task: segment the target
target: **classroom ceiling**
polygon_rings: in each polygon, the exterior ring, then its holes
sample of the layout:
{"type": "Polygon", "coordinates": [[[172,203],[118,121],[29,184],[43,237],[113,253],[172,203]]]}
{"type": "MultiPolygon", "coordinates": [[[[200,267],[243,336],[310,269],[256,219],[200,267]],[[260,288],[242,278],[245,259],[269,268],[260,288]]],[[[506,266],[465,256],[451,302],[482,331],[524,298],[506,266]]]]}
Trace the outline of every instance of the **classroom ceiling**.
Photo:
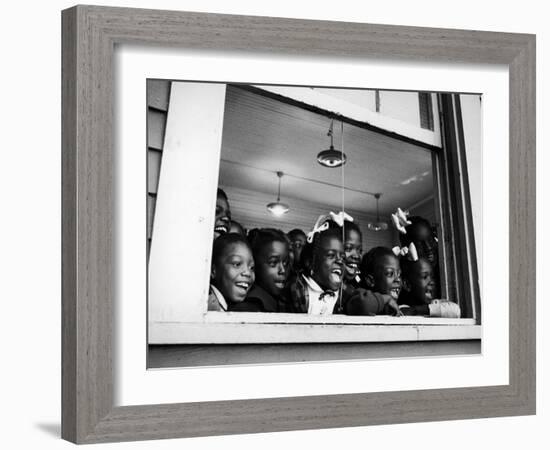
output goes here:
{"type": "Polygon", "coordinates": [[[345,123],[342,140],[341,122],[334,122],[334,147],[339,150],[343,147],[348,162],[341,168],[326,168],[317,163],[316,154],[330,147],[330,138],[327,134],[331,121],[329,117],[265,96],[233,86],[228,86],[226,95],[219,184],[273,195],[275,201],[277,193],[277,171],[282,171],[281,200],[291,204],[293,198],[324,205],[333,209],[342,209],[342,183],[346,188],[344,192],[345,208],[376,215],[376,202],[373,193],[381,193],[380,204],[380,215],[388,215],[397,207],[408,208],[433,195],[432,161],[430,152],[422,147],[379,133],[345,123]]]}

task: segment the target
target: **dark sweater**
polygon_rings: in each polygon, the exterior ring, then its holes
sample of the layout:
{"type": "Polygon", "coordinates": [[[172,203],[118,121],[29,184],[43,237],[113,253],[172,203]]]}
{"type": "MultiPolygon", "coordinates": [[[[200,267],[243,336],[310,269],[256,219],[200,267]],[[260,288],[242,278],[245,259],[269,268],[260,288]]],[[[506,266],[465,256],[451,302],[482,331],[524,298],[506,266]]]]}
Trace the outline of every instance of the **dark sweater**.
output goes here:
{"type": "Polygon", "coordinates": [[[229,305],[229,311],[252,312],[290,312],[288,305],[283,297],[275,298],[263,288],[257,285],[254,285],[243,302],[236,303],[229,305]]]}
{"type": "Polygon", "coordinates": [[[382,294],[362,288],[358,288],[353,292],[345,303],[344,308],[344,313],[348,315],[370,315],[370,316],[379,314],[388,315],[393,315],[395,314],[390,308],[386,306],[386,296],[382,294]]]}

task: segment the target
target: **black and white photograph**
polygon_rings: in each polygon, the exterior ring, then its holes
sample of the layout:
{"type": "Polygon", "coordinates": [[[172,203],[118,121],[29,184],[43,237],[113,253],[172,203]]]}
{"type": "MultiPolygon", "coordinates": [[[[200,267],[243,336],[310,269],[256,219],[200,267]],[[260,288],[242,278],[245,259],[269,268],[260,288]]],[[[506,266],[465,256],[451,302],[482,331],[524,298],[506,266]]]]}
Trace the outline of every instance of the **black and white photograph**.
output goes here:
{"type": "Polygon", "coordinates": [[[164,356],[179,345],[216,344],[376,343],[380,356],[421,356],[427,354],[473,354],[481,352],[481,305],[478,266],[479,238],[474,231],[480,215],[481,94],[397,91],[327,87],[236,84],[148,79],[147,84],[148,313],[149,365],[171,366],[164,356]]]}

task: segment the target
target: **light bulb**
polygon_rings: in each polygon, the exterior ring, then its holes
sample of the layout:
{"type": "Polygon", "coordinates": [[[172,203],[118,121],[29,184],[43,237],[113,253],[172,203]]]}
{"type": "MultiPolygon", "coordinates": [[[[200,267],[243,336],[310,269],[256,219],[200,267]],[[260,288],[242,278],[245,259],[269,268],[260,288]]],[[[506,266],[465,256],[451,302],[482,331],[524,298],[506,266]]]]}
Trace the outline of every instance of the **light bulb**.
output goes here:
{"type": "Polygon", "coordinates": [[[267,205],[267,208],[269,212],[275,216],[279,217],[285,214],[289,211],[289,206],[283,203],[279,202],[272,202],[267,205]]]}

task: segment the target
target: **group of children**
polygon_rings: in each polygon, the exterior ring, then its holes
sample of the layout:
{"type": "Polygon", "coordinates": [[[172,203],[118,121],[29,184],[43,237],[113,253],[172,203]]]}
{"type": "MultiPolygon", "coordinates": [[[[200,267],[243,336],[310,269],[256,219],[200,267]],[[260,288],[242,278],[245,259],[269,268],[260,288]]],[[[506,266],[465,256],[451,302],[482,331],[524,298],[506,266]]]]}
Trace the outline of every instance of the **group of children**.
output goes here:
{"type": "Polygon", "coordinates": [[[212,261],[210,294],[208,300],[208,311],[288,312],[321,315],[336,314],[359,315],[419,315],[433,317],[460,317],[460,309],[456,303],[439,299],[437,241],[428,222],[420,217],[403,217],[404,225],[400,235],[402,248],[375,247],[363,255],[361,230],[349,215],[343,213],[321,216],[308,234],[296,228],[287,234],[273,228],[252,229],[246,234],[242,227],[232,220],[227,196],[222,189],[218,189],[212,261]]]}

